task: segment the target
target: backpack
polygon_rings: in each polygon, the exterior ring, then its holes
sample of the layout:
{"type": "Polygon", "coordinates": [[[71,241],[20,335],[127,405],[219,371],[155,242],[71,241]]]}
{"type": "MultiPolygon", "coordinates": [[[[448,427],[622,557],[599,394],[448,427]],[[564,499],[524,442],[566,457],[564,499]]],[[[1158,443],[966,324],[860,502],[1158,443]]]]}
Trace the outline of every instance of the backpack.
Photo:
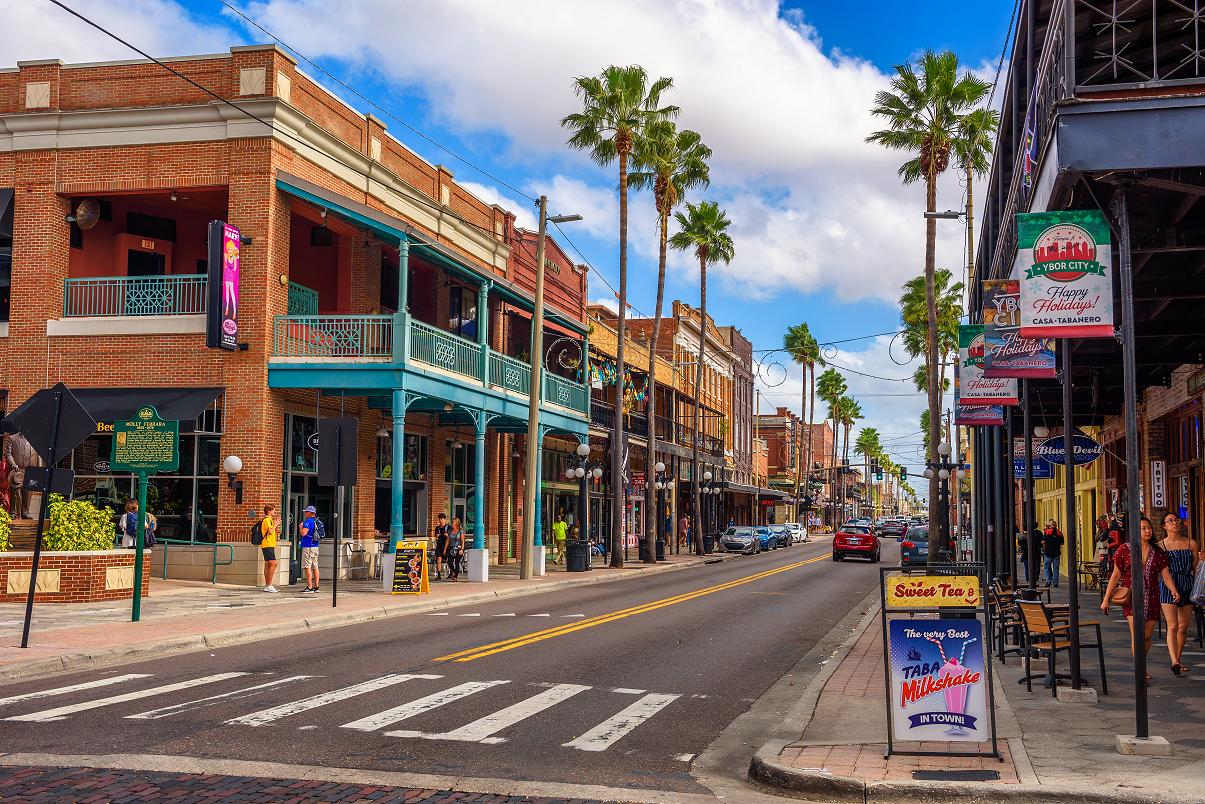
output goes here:
{"type": "Polygon", "coordinates": [[[263,541],[262,521],[258,521],[251,527],[251,543],[255,546],[261,546],[263,541]]]}
{"type": "Polygon", "coordinates": [[[320,541],[326,537],[325,526],[321,519],[314,517],[314,532],[310,535],[316,540],[320,541]]]}

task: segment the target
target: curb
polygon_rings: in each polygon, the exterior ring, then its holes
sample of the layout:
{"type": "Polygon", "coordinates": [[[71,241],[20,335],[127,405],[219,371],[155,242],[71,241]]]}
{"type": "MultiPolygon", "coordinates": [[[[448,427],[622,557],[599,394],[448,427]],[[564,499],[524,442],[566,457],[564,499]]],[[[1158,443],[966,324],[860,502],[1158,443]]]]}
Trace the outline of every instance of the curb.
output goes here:
{"type": "Polygon", "coordinates": [[[735,558],[737,554],[722,553],[702,562],[656,565],[637,564],[624,574],[603,574],[599,576],[559,580],[535,586],[485,591],[456,598],[435,598],[425,601],[393,606],[375,606],[355,612],[329,614],[307,617],[291,622],[223,630],[202,634],[178,637],[88,653],[70,653],[42,659],[16,663],[0,669],[0,682],[32,678],[69,671],[102,667],[190,652],[225,647],[316,630],[370,622],[391,617],[426,612],[463,605],[523,597],[575,587],[589,586],[698,567],[735,558]]]}
{"type": "MultiPolygon", "coordinates": [[[[1078,804],[1189,804],[1200,801],[1200,797],[1142,791],[1137,789],[1087,791],[1081,788],[1025,782],[1015,784],[909,781],[875,781],[789,767],[778,760],[781,749],[798,739],[779,734],[761,746],[750,761],[748,776],[753,781],[808,801],[859,804],[947,804],[952,800],[974,802],[1008,802],[1012,804],[1047,804],[1052,801],[1078,804]]],[[[804,710],[809,712],[802,728],[791,728],[791,734],[805,731],[814,714],[815,707],[827,682],[858,640],[878,620],[879,613],[876,605],[836,651],[826,666],[809,684],[791,714],[804,710]]],[[[1028,755],[1022,752],[1021,758],[1028,764],[1028,755]]],[[[877,598],[877,590],[871,594],[877,598]]]]}

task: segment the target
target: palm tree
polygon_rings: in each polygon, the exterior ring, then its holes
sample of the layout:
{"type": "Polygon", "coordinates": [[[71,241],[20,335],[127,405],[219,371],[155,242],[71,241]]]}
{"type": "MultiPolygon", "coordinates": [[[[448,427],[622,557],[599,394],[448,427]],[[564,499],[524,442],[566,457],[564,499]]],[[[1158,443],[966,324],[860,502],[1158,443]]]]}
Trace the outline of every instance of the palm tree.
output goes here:
{"type": "MultiPolygon", "coordinates": [[[[958,349],[958,330],[961,317],[963,284],[959,282],[952,285],[953,273],[946,269],[938,269],[934,276],[934,290],[938,336],[937,341],[937,385],[941,395],[948,390],[947,366],[958,349]]],[[[915,358],[923,355],[929,342],[928,309],[926,302],[926,282],[924,277],[915,277],[904,284],[900,299],[901,321],[903,328],[903,346],[910,356],[915,358]]],[[[922,391],[928,391],[928,368],[926,364],[916,378],[916,387],[922,391]]]]}
{"type": "Polygon", "coordinates": [[[974,251],[974,239],[973,179],[976,175],[983,176],[991,168],[989,159],[999,122],[998,112],[989,108],[979,108],[963,116],[960,120],[956,137],[953,142],[953,149],[958,165],[965,172],[966,188],[967,247],[967,274],[963,282],[971,283],[975,276],[974,251]]]}
{"type": "MultiPolygon", "coordinates": [[[[673,122],[667,120],[651,124],[640,133],[635,142],[633,161],[637,169],[629,175],[629,186],[638,189],[652,189],[659,223],[659,247],[657,292],[648,359],[647,412],[649,426],[646,477],[651,485],[655,481],[656,447],[656,351],[659,340],[664,296],[669,219],[673,211],[688,190],[709,185],[709,168],[707,161],[711,156],[711,150],[703,143],[699,134],[689,130],[678,131],[673,122]]],[[[646,536],[646,563],[655,563],[656,536],[659,521],[646,536]]]]}
{"type": "Polygon", "coordinates": [[[637,65],[623,66],[610,65],[598,76],[583,76],[574,80],[574,90],[582,104],[582,111],[568,115],[560,123],[571,132],[568,143],[572,148],[589,151],[591,159],[602,167],[618,161],[619,179],[619,300],[616,358],[615,416],[611,440],[611,461],[610,484],[612,500],[611,567],[623,566],[622,525],[624,520],[623,475],[624,429],[623,425],[627,291],[628,170],[635,137],[650,124],[677,116],[678,106],[661,106],[661,95],[672,86],[672,79],[661,77],[651,84],[644,68],[637,65]]]}
{"type": "MultiPolygon", "coordinates": [[[[817,383],[817,394],[829,407],[829,417],[833,422],[833,442],[831,458],[831,462],[834,480],[830,484],[830,493],[835,495],[836,487],[836,476],[838,433],[837,415],[838,411],[838,401],[847,391],[848,387],[843,377],[836,369],[828,368],[820,377],[817,383]]],[[[835,509],[832,514],[834,520],[836,515],[835,509]]],[[[839,523],[833,522],[834,527],[839,523]]]]}
{"type": "MultiPolygon", "coordinates": [[[[866,140],[913,154],[899,169],[899,175],[905,185],[924,179],[926,188],[926,211],[936,212],[936,189],[938,176],[947,169],[962,117],[975,109],[988,92],[990,84],[966,71],[960,75],[957,56],[951,50],[940,53],[926,51],[918,61],[919,74],[912,64],[896,65],[891,90],[877,92],[872,114],[885,118],[888,128],[871,134],[866,140]]],[[[925,297],[930,335],[926,348],[928,405],[931,412],[928,459],[936,463],[937,425],[941,410],[938,371],[937,338],[938,326],[934,287],[936,219],[926,218],[925,297]]],[[[930,531],[937,533],[937,515],[930,509],[930,531]]],[[[935,477],[930,482],[930,497],[937,498],[937,481],[935,477]]]]}
{"type": "Polygon", "coordinates": [[[816,384],[815,368],[817,364],[825,365],[818,342],[811,333],[807,323],[803,322],[789,327],[784,337],[784,348],[801,367],[803,375],[803,384],[801,389],[801,417],[805,408],[808,413],[808,423],[806,433],[806,457],[802,466],[797,467],[794,494],[797,502],[800,498],[800,484],[803,477],[809,478],[813,463],[812,446],[812,433],[814,425],[814,416],[816,384]],[[802,397],[804,391],[808,391],[809,397],[806,401],[802,397]],[[810,369],[810,379],[808,383],[810,369]]]}
{"type": "MultiPolygon", "coordinates": [[[[843,466],[848,466],[850,447],[850,432],[852,427],[863,415],[860,404],[850,396],[844,396],[839,401],[839,412],[840,422],[843,428],[843,454],[842,462],[843,466]]],[[[845,479],[842,475],[842,504],[845,505],[845,479]]]]}
{"type": "MultiPolygon", "coordinates": [[[[719,262],[730,263],[734,255],[734,243],[727,231],[731,224],[725,212],[714,202],[704,201],[696,205],[687,203],[686,214],[679,212],[674,214],[679,230],[668,241],[675,250],[693,250],[700,264],[700,308],[699,325],[700,339],[696,367],[694,389],[695,399],[693,417],[694,440],[692,450],[693,509],[698,524],[701,498],[698,469],[700,414],[705,351],[707,314],[706,310],[707,266],[719,262]]],[[[696,523],[699,538],[695,538],[696,554],[703,554],[702,532],[696,523]]]]}
{"type": "Polygon", "coordinates": [[[876,428],[866,427],[860,431],[854,446],[855,453],[862,456],[865,482],[868,500],[872,498],[872,481],[870,475],[870,465],[872,461],[879,458],[881,451],[880,437],[876,428]]]}

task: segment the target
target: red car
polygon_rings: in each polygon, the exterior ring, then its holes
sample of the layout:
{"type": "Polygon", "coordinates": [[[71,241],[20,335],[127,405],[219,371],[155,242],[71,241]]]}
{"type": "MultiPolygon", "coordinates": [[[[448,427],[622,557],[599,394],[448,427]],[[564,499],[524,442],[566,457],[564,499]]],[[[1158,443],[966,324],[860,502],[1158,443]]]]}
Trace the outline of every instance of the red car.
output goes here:
{"type": "Polygon", "coordinates": [[[832,553],[832,561],[841,561],[848,556],[856,556],[869,559],[873,563],[878,563],[880,559],[880,541],[869,526],[846,523],[841,527],[835,535],[833,542],[832,553]]]}

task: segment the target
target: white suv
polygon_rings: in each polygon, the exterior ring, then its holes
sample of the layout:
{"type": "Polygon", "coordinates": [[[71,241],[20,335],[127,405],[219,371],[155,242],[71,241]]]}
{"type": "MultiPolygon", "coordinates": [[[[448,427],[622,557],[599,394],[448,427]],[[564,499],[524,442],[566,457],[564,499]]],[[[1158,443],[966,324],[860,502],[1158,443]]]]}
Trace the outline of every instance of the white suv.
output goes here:
{"type": "Polygon", "coordinates": [[[792,542],[797,544],[809,541],[807,529],[801,523],[786,523],[787,528],[791,534],[792,542]]]}

